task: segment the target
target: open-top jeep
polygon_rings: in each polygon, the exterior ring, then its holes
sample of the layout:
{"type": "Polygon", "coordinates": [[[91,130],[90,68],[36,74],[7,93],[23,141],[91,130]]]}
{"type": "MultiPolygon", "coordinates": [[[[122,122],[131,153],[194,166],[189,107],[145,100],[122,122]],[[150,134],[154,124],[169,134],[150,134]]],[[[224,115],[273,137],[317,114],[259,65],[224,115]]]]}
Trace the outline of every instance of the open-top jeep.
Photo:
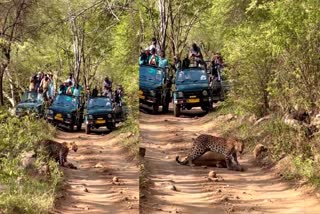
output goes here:
{"type": "Polygon", "coordinates": [[[44,116],[44,111],[45,107],[43,98],[42,94],[38,94],[37,92],[25,92],[22,97],[21,100],[17,106],[16,105],[15,112],[16,116],[22,116],[29,113],[35,113],[36,116],[40,117],[44,116]]]}
{"type": "Polygon", "coordinates": [[[175,83],[173,89],[173,95],[174,115],[178,118],[180,115],[181,109],[187,109],[189,110],[194,107],[201,107],[204,111],[208,112],[212,107],[213,100],[212,97],[212,91],[213,93],[212,87],[210,84],[210,77],[204,68],[198,67],[191,67],[176,71],[175,83]]]}
{"type": "Polygon", "coordinates": [[[125,117],[123,112],[122,107],[117,104],[112,102],[110,98],[103,96],[99,96],[95,97],[91,97],[87,100],[85,118],[85,128],[86,134],[90,134],[93,128],[97,129],[101,127],[106,127],[110,130],[112,130],[115,126],[115,124],[119,122],[123,122],[125,117]]]}
{"type": "Polygon", "coordinates": [[[75,124],[77,127],[77,131],[81,131],[81,126],[84,120],[83,115],[83,105],[82,98],[73,96],[72,95],[60,94],[55,97],[53,102],[51,106],[48,110],[47,113],[47,120],[55,125],[63,125],[68,126],[69,130],[73,132],[75,124]]]}
{"type": "Polygon", "coordinates": [[[152,108],[152,113],[156,114],[159,110],[159,106],[162,106],[162,112],[168,112],[169,106],[170,101],[171,103],[171,82],[165,69],[153,66],[147,65],[140,65],[139,74],[139,100],[140,104],[146,105],[152,108]]]}

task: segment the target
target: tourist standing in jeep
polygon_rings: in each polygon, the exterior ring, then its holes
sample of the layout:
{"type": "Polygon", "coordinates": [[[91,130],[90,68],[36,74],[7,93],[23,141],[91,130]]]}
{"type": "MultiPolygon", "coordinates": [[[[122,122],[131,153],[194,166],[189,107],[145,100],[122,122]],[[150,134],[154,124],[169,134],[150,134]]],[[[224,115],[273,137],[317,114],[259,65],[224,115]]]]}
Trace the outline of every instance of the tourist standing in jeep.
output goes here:
{"type": "Polygon", "coordinates": [[[202,55],[200,47],[198,47],[196,43],[193,43],[189,51],[189,58],[192,59],[197,67],[200,65],[203,65],[206,70],[206,64],[203,59],[203,55],[202,55]]]}
{"type": "Polygon", "coordinates": [[[165,57],[165,51],[163,50],[160,51],[159,63],[159,67],[164,68],[168,67],[169,64],[167,59],[165,57]]]}
{"type": "Polygon", "coordinates": [[[155,49],[155,54],[158,55],[160,54],[160,47],[158,43],[157,44],[157,39],[154,37],[153,36],[151,43],[151,45],[147,48],[145,49],[150,52],[153,50],[151,49],[155,49]]]}

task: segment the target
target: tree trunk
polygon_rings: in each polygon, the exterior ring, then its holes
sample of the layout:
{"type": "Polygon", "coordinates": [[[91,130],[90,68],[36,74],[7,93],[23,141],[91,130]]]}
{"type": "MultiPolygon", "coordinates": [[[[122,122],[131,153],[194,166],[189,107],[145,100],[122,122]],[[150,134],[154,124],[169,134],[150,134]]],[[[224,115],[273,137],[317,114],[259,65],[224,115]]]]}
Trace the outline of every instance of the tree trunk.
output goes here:
{"type": "Polygon", "coordinates": [[[79,80],[80,71],[81,61],[81,53],[80,46],[79,29],[77,24],[76,17],[72,17],[70,21],[71,23],[71,27],[73,39],[74,60],[74,68],[73,72],[75,81],[78,82],[79,80]]]}
{"type": "Polygon", "coordinates": [[[159,10],[160,18],[159,16],[160,21],[160,25],[159,42],[160,48],[165,51],[166,49],[166,40],[167,36],[168,18],[168,12],[166,9],[166,0],[159,0],[158,2],[159,6],[159,10]]]}
{"type": "Polygon", "coordinates": [[[4,47],[3,49],[3,53],[5,57],[2,63],[1,62],[0,73],[0,106],[4,106],[4,100],[3,85],[4,75],[7,68],[10,63],[11,55],[11,48],[10,46],[8,47],[4,47]]]}
{"type": "Polygon", "coordinates": [[[4,69],[5,69],[4,65],[1,66],[0,75],[0,106],[4,106],[4,102],[3,87],[3,83],[4,69]]]}
{"type": "Polygon", "coordinates": [[[18,92],[15,90],[17,87],[15,85],[12,77],[8,71],[8,69],[6,73],[9,81],[10,90],[11,98],[8,93],[7,96],[4,91],[4,95],[9,101],[12,105],[13,108],[16,104],[16,96],[15,92],[18,92]]]}

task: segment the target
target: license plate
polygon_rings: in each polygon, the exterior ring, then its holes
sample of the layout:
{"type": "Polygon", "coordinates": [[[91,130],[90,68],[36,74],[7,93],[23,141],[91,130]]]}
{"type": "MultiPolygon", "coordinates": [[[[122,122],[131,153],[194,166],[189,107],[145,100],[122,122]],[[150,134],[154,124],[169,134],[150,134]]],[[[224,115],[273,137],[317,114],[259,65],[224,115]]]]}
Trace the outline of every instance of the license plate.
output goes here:
{"type": "Polygon", "coordinates": [[[187,103],[195,103],[200,102],[200,99],[198,98],[194,98],[196,99],[187,99],[187,103]]]}
{"type": "Polygon", "coordinates": [[[96,120],[96,124],[103,124],[107,121],[104,120],[96,120]]]}
{"type": "Polygon", "coordinates": [[[61,114],[56,114],[54,118],[57,120],[63,121],[63,118],[61,114]]]}

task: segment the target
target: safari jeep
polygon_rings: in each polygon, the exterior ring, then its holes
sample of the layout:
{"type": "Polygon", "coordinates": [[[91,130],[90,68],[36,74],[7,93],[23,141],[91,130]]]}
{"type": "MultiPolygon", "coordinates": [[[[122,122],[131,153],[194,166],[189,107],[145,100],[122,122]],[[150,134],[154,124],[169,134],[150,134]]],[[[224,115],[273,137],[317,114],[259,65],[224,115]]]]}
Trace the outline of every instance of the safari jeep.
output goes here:
{"type": "Polygon", "coordinates": [[[168,77],[166,69],[161,68],[153,66],[145,65],[141,65],[139,71],[139,103],[142,105],[146,105],[152,108],[152,113],[155,114],[159,112],[159,106],[162,106],[162,112],[164,113],[168,112],[169,106],[170,101],[171,103],[171,82],[168,77]]]}
{"type": "Polygon", "coordinates": [[[55,125],[64,125],[68,127],[70,131],[71,131],[75,130],[74,129],[75,124],[77,128],[77,132],[81,130],[81,126],[84,120],[83,115],[83,105],[81,97],[76,97],[71,95],[61,94],[55,97],[53,102],[51,106],[48,110],[47,113],[47,120],[55,125]]]}
{"type": "Polygon", "coordinates": [[[112,102],[110,98],[103,96],[100,96],[96,97],[90,97],[87,102],[86,106],[85,121],[85,128],[86,134],[90,134],[92,129],[97,129],[101,127],[107,127],[110,131],[114,128],[116,123],[124,121],[124,117],[122,109],[122,107],[112,102]]]}
{"type": "Polygon", "coordinates": [[[210,78],[205,69],[198,67],[190,67],[185,69],[177,71],[175,79],[175,83],[173,89],[173,98],[174,112],[174,116],[179,117],[181,112],[181,109],[185,109],[189,110],[195,107],[201,107],[202,110],[208,112],[212,107],[213,100],[212,99],[212,91],[210,85],[210,78]]]}
{"type": "Polygon", "coordinates": [[[42,94],[38,94],[37,92],[25,92],[22,97],[20,103],[16,106],[15,111],[16,116],[21,116],[25,115],[29,113],[36,113],[34,114],[38,117],[40,117],[44,116],[44,109],[45,107],[43,98],[42,94]]]}

